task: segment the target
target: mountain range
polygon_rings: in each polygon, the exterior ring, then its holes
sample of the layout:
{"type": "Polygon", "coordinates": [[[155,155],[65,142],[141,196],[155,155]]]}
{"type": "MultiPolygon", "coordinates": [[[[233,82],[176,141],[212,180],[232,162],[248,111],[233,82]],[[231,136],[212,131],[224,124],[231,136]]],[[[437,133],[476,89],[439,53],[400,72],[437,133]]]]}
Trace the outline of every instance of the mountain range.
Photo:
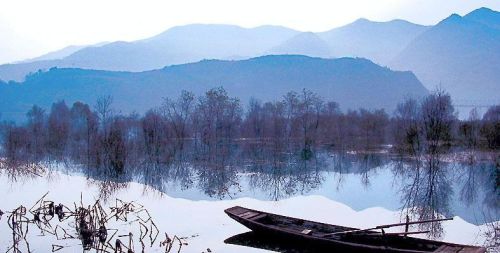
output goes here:
{"type": "Polygon", "coordinates": [[[416,38],[388,65],[392,68],[402,70],[411,70],[430,89],[437,87],[443,88],[450,93],[455,100],[468,101],[475,103],[500,103],[500,28],[500,13],[483,8],[474,11],[462,17],[455,14],[445,19],[436,25],[428,29],[416,38]]]}
{"type": "MultiPolygon", "coordinates": [[[[73,47],[22,63],[0,65],[0,79],[20,82],[14,84],[29,86],[33,83],[41,84],[52,80],[37,71],[49,71],[47,76],[62,75],[68,80],[67,85],[83,82],[98,86],[98,82],[90,77],[106,79],[100,84],[109,83],[109,78],[127,83],[130,76],[137,83],[148,83],[150,88],[167,82],[172,92],[180,90],[171,80],[161,79],[170,75],[155,75],[151,73],[163,73],[170,69],[181,69],[209,65],[213,68],[224,66],[244,75],[256,75],[252,77],[245,77],[246,81],[253,80],[255,84],[245,83],[246,87],[256,87],[245,91],[258,95],[260,82],[269,85],[283,85],[285,80],[291,82],[289,90],[299,87],[315,87],[315,83],[306,83],[302,75],[308,75],[308,70],[295,69],[293,75],[301,81],[300,85],[286,76],[281,80],[271,83],[257,78],[272,78],[271,74],[261,67],[269,65],[255,59],[267,55],[302,55],[329,59],[345,57],[360,57],[395,70],[412,71],[428,91],[440,87],[449,92],[455,101],[469,101],[476,104],[489,104],[500,103],[500,13],[487,8],[481,8],[463,16],[454,14],[432,26],[423,26],[400,20],[377,22],[361,19],[347,25],[320,33],[302,32],[279,26],[263,26],[249,29],[231,25],[207,25],[199,24],[175,27],[151,38],[130,42],[114,42],[77,48],[73,47]],[[260,72],[266,72],[269,76],[262,76],[255,72],[237,69],[255,60],[260,72]],[[66,72],[62,69],[48,70],[54,67],[73,69],[66,72]],[[39,73],[30,76],[26,81],[22,82],[28,73],[39,73]],[[71,80],[69,73],[75,74],[75,81],[71,80]],[[224,61],[203,61],[207,59],[218,59],[224,61]],[[82,72],[86,78],[79,79],[82,72]],[[148,80],[141,80],[136,77],[144,77],[148,80]],[[88,71],[74,69],[88,69],[88,71]]],[[[194,77],[187,77],[180,84],[215,86],[224,84],[235,85],[239,81],[225,76],[220,80],[210,77],[199,77],[200,72],[186,72],[194,77]],[[195,77],[200,82],[185,81],[195,77]]],[[[374,108],[375,104],[389,110],[396,101],[381,103],[364,102],[360,99],[352,98],[358,105],[338,97],[340,103],[347,108],[366,106],[374,108]]],[[[359,73],[355,65],[348,71],[352,80],[358,79],[354,72],[359,73]]],[[[329,85],[320,81],[322,88],[331,87],[339,88],[344,86],[329,85]]],[[[323,94],[337,93],[337,90],[318,90],[323,94]]],[[[277,88],[273,95],[282,95],[285,89],[277,88]]],[[[387,94],[371,92],[373,96],[383,97],[387,94]]],[[[218,76],[217,72],[203,69],[208,74],[218,76]]],[[[331,61],[314,59],[327,65],[331,61]]],[[[334,71],[320,66],[327,73],[334,71]]],[[[400,73],[387,70],[383,73],[400,73]]],[[[128,88],[113,81],[119,87],[128,88]]],[[[376,81],[380,87],[386,85],[376,81]]],[[[235,94],[241,95],[236,88],[235,94]]],[[[243,99],[249,96],[241,94],[243,99]]],[[[229,70],[224,69],[226,76],[229,70]]]]}
{"type": "MultiPolygon", "coordinates": [[[[414,38],[424,31],[427,27],[400,20],[396,20],[388,22],[374,22],[364,19],[360,19],[352,23],[342,27],[319,33],[301,32],[281,26],[263,26],[249,29],[232,25],[198,24],[174,27],[162,33],[147,39],[130,42],[119,41],[97,46],[81,47],[65,57],[53,58],[41,57],[40,61],[33,61],[17,64],[8,64],[0,65],[0,79],[21,81],[29,73],[48,69],[52,67],[62,67],[120,71],[132,71],[136,72],[156,69],[171,65],[195,62],[207,59],[244,59],[273,54],[291,54],[325,58],[344,57],[360,57],[369,59],[379,64],[386,64],[414,38]]],[[[64,53],[68,52],[68,48],[60,50],[64,53]]]]}
{"type": "Polygon", "coordinates": [[[232,25],[208,25],[197,24],[174,27],[156,36],[142,40],[130,42],[117,41],[100,46],[85,47],[61,59],[48,60],[17,64],[6,64],[0,66],[0,79],[21,81],[28,73],[38,71],[39,69],[46,70],[52,67],[82,68],[89,69],[120,71],[143,71],[157,69],[170,65],[195,62],[206,59],[243,59],[262,55],[266,51],[282,43],[300,33],[294,30],[277,26],[264,26],[248,29],[232,25]]]}
{"type": "Polygon", "coordinates": [[[389,112],[393,111],[397,103],[406,97],[422,97],[428,93],[412,72],[393,71],[365,59],[355,58],[324,59],[297,55],[280,55],[278,56],[265,56],[243,60],[206,60],[195,63],[175,65],[156,70],[140,72],[128,72],[59,68],[53,68],[46,72],[40,72],[29,75],[23,83],[12,82],[0,84],[0,91],[4,99],[0,100],[0,113],[7,119],[21,120],[32,105],[37,104],[48,109],[53,101],[64,100],[68,103],[79,101],[94,104],[99,96],[111,95],[114,99],[114,106],[126,113],[133,112],[141,113],[160,105],[164,97],[174,97],[180,94],[181,90],[188,90],[200,95],[214,87],[223,86],[231,96],[238,97],[244,107],[252,97],[265,101],[277,101],[289,91],[300,91],[305,88],[316,92],[326,100],[338,102],[342,110],[363,108],[372,109],[384,108],[389,112]]]}

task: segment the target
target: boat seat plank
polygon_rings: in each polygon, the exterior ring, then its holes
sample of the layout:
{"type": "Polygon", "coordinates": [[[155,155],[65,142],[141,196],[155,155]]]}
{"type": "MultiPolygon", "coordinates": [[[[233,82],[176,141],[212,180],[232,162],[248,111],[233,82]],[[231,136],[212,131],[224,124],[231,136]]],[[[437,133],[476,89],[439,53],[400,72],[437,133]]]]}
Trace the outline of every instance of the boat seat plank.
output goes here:
{"type": "Polygon", "coordinates": [[[454,246],[448,245],[443,245],[434,251],[434,253],[456,253],[460,252],[464,253],[467,251],[462,251],[463,247],[452,245],[454,246]]]}
{"type": "Polygon", "coordinates": [[[304,229],[301,233],[306,235],[310,235],[312,232],[312,230],[308,229],[304,229]]]}
{"type": "Polygon", "coordinates": [[[243,213],[247,212],[250,210],[237,206],[227,209],[229,212],[235,215],[239,215],[243,213]]]}
{"type": "Polygon", "coordinates": [[[260,214],[262,214],[258,212],[249,211],[245,212],[241,214],[237,215],[240,217],[246,219],[250,219],[260,214]]]}
{"type": "Polygon", "coordinates": [[[250,219],[254,220],[258,220],[262,218],[267,216],[267,214],[264,213],[260,214],[250,219]]]}

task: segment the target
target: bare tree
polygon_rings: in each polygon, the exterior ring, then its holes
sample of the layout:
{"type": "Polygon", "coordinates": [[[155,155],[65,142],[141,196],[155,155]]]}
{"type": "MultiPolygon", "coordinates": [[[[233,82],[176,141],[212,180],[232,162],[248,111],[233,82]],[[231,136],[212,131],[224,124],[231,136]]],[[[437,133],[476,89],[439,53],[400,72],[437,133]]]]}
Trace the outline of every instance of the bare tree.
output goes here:
{"type": "Polygon", "coordinates": [[[52,154],[58,156],[62,156],[66,148],[67,143],[69,138],[70,130],[70,124],[71,118],[69,109],[64,101],[62,101],[53,104],[51,110],[48,120],[48,140],[49,150],[51,150],[52,154]]]}
{"type": "Polygon", "coordinates": [[[284,130],[286,134],[287,139],[287,143],[289,143],[296,128],[294,123],[295,123],[294,119],[296,115],[298,110],[299,100],[298,95],[296,92],[292,91],[286,94],[283,99],[283,103],[285,110],[285,120],[286,118],[285,125],[286,123],[284,130]]]}
{"type": "Polygon", "coordinates": [[[265,125],[262,104],[260,101],[254,98],[251,98],[249,104],[245,119],[243,126],[245,136],[251,138],[257,138],[255,139],[263,138],[265,125]]]}
{"type": "Polygon", "coordinates": [[[421,140],[422,136],[421,132],[420,109],[417,101],[413,98],[409,98],[397,105],[397,108],[394,114],[394,123],[393,128],[394,140],[396,147],[401,151],[408,152],[413,155],[419,153],[421,148],[421,140]]]}
{"type": "Polygon", "coordinates": [[[311,146],[315,145],[320,118],[320,114],[322,111],[323,106],[323,102],[321,98],[316,94],[309,90],[303,89],[298,98],[298,104],[296,114],[295,116],[300,126],[301,131],[301,135],[303,146],[303,150],[309,152],[311,151],[311,146]]]}
{"type": "Polygon", "coordinates": [[[98,115],[99,119],[101,123],[101,127],[103,130],[106,135],[106,130],[108,123],[109,120],[112,115],[112,110],[111,105],[112,107],[113,100],[112,96],[107,96],[99,97],[94,108],[98,115]]]}
{"type": "Polygon", "coordinates": [[[36,160],[42,157],[45,151],[46,137],[47,139],[46,128],[46,119],[45,110],[35,105],[28,111],[27,116],[28,120],[27,125],[31,140],[31,151],[35,157],[36,160]]]}
{"type": "Polygon", "coordinates": [[[459,131],[459,135],[461,139],[464,146],[471,150],[475,150],[478,147],[480,138],[480,120],[479,115],[476,108],[475,108],[470,111],[468,120],[464,121],[460,123],[459,131]]]}
{"type": "Polygon", "coordinates": [[[96,114],[90,110],[89,106],[80,102],[75,102],[72,107],[70,112],[71,114],[71,141],[72,151],[73,157],[78,157],[76,158],[81,159],[81,155],[85,154],[86,160],[87,165],[90,165],[91,157],[91,153],[96,144],[98,137],[98,119],[96,114]]]}
{"type": "Polygon", "coordinates": [[[121,118],[116,118],[111,122],[110,127],[109,135],[105,139],[105,146],[108,152],[108,156],[107,156],[110,166],[118,173],[123,173],[126,165],[127,154],[126,143],[126,132],[124,122],[121,118]]]}
{"type": "Polygon", "coordinates": [[[325,106],[324,106],[320,116],[321,118],[321,123],[320,127],[321,131],[321,142],[322,142],[331,146],[339,146],[341,142],[341,136],[338,134],[340,118],[341,112],[337,103],[332,101],[330,102],[326,102],[325,106]]]}
{"type": "Polygon", "coordinates": [[[450,145],[451,143],[453,133],[453,129],[456,118],[454,108],[451,101],[451,97],[448,94],[441,90],[437,90],[423,100],[421,107],[423,133],[425,138],[426,143],[427,153],[436,154],[441,151],[441,147],[450,145]]]}
{"type": "Polygon", "coordinates": [[[500,105],[496,105],[489,108],[487,112],[484,114],[481,129],[481,135],[485,138],[490,149],[496,149],[500,148],[500,105]]]}
{"type": "Polygon", "coordinates": [[[27,161],[29,154],[29,149],[30,141],[29,136],[27,129],[23,127],[18,127],[10,124],[5,127],[5,133],[4,144],[5,154],[8,160],[16,162],[21,161],[27,161]]]}
{"type": "Polygon", "coordinates": [[[229,141],[236,137],[238,131],[241,123],[242,111],[240,101],[235,98],[230,98],[225,90],[221,87],[208,90],[204,96],[200,97],[196,110],[196,114],[198,118],[198,136],[200,136],[203,143],[208,147],[210,152],[222,152],[227,151],[229,141]]]}
{"type": "Polygon", "coordinates": [[[149,161],[157,163],[160,163],[160,159],[164,154],[164,148],[166,145],[167,133],[167,129],[166,122],[158,112],[154,110],[149,110],[146,114],[142,120],[141,119],[144,139],[145,151],[149,161]]]}
{"type": "Polygon", "coordinates": [[[168,98],[165,99],[161,108],[163,114],[169,121],[172,127],[173,131],[175,135],[176,141],[178,148],[183,149],[184,138],[188,137],[189,121],[193,113],[195,97],[193,93],[183,90],[180,96],[177,100],[173,100],[168,98]]]}

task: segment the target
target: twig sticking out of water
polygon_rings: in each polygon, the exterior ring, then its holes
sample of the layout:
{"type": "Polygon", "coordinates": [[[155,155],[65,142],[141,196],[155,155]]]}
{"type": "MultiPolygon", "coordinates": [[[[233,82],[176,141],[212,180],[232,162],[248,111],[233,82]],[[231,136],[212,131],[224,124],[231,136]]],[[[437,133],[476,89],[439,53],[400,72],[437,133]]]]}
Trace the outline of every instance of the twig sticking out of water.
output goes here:
{"type": "Polygon", "coordinates": [[[160,242],[160,247],[165,247],[165,253],[169,253],[172,251],[174,243],[177,241],[178,243],[178,248],[177,253],[181,252],[182,247],[183,245],[187,245],[187,242],[183,241],[186,238],[179,238],[178,236],[174,235],[173,239],[169,237],[167,233],[165,233],[165,235],[166,239],[164,241],[160,242]]]}
{"type": "Polygon", "coordinates": [[[56,252],[64,248],[64,246],[58,245],[53,244],[52,247],[52,252],[56,252]]]}
{"type": "Polygon", "coordinates": [[[8,223],[9,227],[12,231],[12,246],[7,249],[6,253],[12,252],[15,253],[21,253],[20,246],[21,242],[24,241],[28,253],[31,253],[28,241],[26,239],[27,234],[29,229],[28,224],[32,221],[26,217],[26,207],[20,206],[13,210],[10,214],[8,218],[8,223]]]}

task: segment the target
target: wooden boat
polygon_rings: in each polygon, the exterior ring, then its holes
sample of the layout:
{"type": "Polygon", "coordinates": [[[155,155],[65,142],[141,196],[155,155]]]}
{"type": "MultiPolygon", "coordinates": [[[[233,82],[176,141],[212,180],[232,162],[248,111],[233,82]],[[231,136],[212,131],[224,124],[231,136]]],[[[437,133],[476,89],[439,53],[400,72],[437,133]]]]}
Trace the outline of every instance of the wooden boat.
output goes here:
{"type": "Polygon", "coordinates": [[[455,244],[411,237],[406,236],[415,232],[393,234],[371,230],[365,230],[321,223],[263,212],[246,208],[236,206],[225,210],[225,213],[230,217],[248,228],[257,234],[283,241],[290,241],[299,242],[305,245],[311,245],[323,252],[393,252],[416,253],[432,252],[439,253],[477,253],[486,252],[485,248],[473,246],[455,244]]]}

